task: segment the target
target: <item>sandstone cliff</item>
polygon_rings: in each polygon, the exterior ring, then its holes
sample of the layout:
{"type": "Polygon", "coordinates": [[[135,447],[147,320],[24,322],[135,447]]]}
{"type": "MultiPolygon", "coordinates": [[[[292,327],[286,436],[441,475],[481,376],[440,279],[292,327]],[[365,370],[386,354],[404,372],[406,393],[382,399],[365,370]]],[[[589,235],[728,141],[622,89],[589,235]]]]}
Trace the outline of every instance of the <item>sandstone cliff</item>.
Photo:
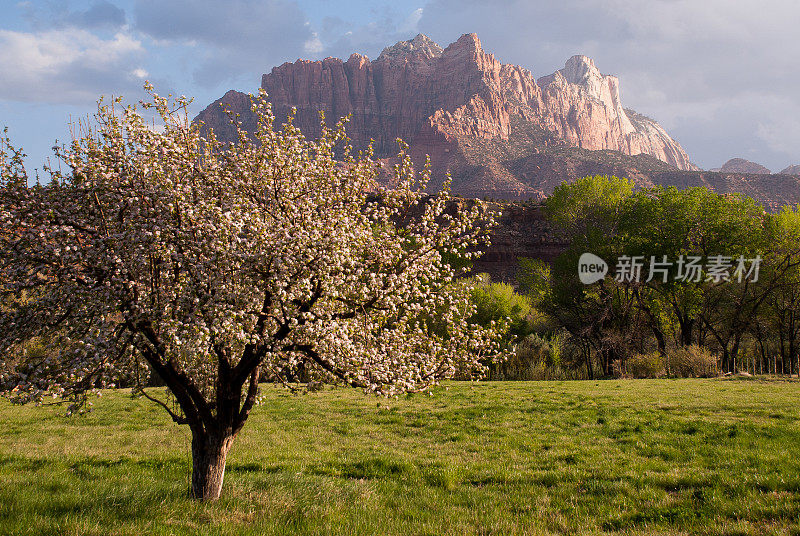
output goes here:
{"type": "MultiPolygon", "coordinates": [[[[567,61],[564,69],[537,81],[527,69],[514,65],[504,64],[486,52],[475,34],[468,34],[444,49],[424,35],[386,48],[375,61],[354,53],[346,62],[334,57],[319,61],[300,60],[276,67],[262,77],[261,85],[269,94],[277,117],[282,120],[292,109],[296,109],[296,124],[311,137],[319,132],[319,112],[323,111],[330,123],[348,114],[352,117],[348,129],[355,147],[365,147],[373,138],[378,156],[390,156],[397,152],[396,138],[404,139],[417,154],[430,154],[437,168],[443,171],[456,165],[463,156],[458,146],[467,140],[509,140],[512,120],[518,120],[539,131],[530,148],[561,144],[589,149],[610,149],[632,155],[649,154],[680,169],[695,169],[683,149],[654,121],[625,110],[620,102],[618,81],[615,77],[602,75],[589,57],[576,56],[567,61]]],[[[227,133],[219,104],[223,103],[246,118],[249,112],[243,95],[228,93],[197,116],[223,136],[227,133]]]]}
{"type": "Polygon", "coordinates": [[[688,156],[679,144],[673,140],[657,122],[622,106],[619,93],[619,81],[616,77],[600,73],[592,59],[578,54],[567,61],[564,68],[551,75],[539,79],[538,82],[545,94],[545,101],[551,120],[550,129],[557,132],[572,145],[592,150],[605,149],[615,150],[630,155],[645,154],[653,156],[680,169],[693,170],[699,169],[691,163],[688,156]]]}
{"type": "MultiPolygon", "coordinates": [[[[279,122],[295,109],[295,122],[308,137],[319,134],[319,113],[323,111],[329,124],[346,115],[352,116],[347,130],[356,148],[365,148],[373,139],[376,156],[390,160],[398,151],[397,138],[406,141],[416,162],[421,163],[430,154],[434,175],[433,188],[438,187],[448,172],[453,176],[452,192],[468,197],[488,197],[502,199],[540,199],[550,194],[559,183],[590,174],[612,174],[629,177],[642,187],[657,185],[708,186],[723,192],[745,192],[771,208],[800,199],[800,178],[777,174],[770,180],[729,168],[720,173],[700,172],[684,151],[657,122],[622,106],[617,77],[602,74],[589,57],[573,55],[559,71],[536,80],[526,68],[502,63],[484,50],[476,34],[466,34],[444,49],[423,34],[387,48],[374,61],[355,53],[345,61],[333,57],[319,61],[299,60],[276,67],[262,77],[261,86],[267,91],[279,122]]],[[[196,117],[224,139],[232,139],[233,131],[221,107],[240,114],[239,119],[248,130],[255,126],[246,94],[230,91],[196,117]]]]}

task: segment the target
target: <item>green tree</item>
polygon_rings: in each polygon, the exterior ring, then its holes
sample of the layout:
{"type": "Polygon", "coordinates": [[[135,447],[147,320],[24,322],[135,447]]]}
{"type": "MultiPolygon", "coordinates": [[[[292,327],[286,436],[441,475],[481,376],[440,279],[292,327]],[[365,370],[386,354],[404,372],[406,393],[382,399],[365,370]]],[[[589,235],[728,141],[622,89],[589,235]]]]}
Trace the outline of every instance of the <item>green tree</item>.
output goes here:
{"type": "Polygon", "coordinates": [[[700,342],[712,343],[721,353],[723,370],[734,370],[743,338],[750,330],[769,294],[785,282],[784,275],[793,265],[792,255],[775,248],[787,234],[786,229],[779,229],[762,207],[749,198],[736,195],[720,195],[703,188],[652,188],[633,193],[627,181],[606,177],[589,177],[568,185],[562,185],[547,202],[548,215],[570,238],[570,248],[554,262],[551,313],[574,336],[583,337],[599,357],[606,373],[612,360],[623,360],[631,350],[647,351],[646,332],[651,334],[659,351],[665,353],[671,336],[679,346],[700,342]],[[639,259],[642,267],[639,279],[606,279],[589,286],[578,284],[576,270],[578,257],[585,252],[594,253],[612,264],[622,256],[639,259]],[[757,283],[733,273],[740,259],[762,258],[766,264],[757,283]],[[735,284],[709,274],[709,263],[716,258],[722,264],[728,263],[727,277],[736,279],[735,284]],[[701,269],[688,278],[686,265],[692,257],[697,259],[701,269]],[[650,264],[664,262],[665,273],[649,272],[650,264]]]}
{"type": "Polygon", "coordinates": [[[622,224],[633,194],[634,184],[627,179],[605,176],[590,176],[559,186],[547,200],[545,207],[548,216],[565,234],[571,246],[553,262],[553,280],[551,300],[548,310],[573,337],[582,341],[587,349],[584,353],[587,375],[593,376],[592,353],[599,356],[603,374],[612,374],[612,363],[620,358],[620,342],[623,338],[618,335],[631,321],[633,295],[629,285],[618,285],[612,280],[605,280],[595,285],[587,286],[581,284],[578,278],[577,266],[580,255],[588,251],[612,263],[622,252],[621,246],[625,239],[622,224]]]}
{"type": "MultiPolygon", "coordinates": [[[[794,374],[800,372],[800,268],[798,264],[800,260],[800,206],[787,207],[774,217],[775,229],[774,246],[772,264],[783,260],[786,270],[776,282],[774,290],[767,299],[766,307],[768,311],[767,325],[771,327],[776,336],[782,371],[794,374]]],[[[756,335],[764,357],[762,332],[758,331],[756,335]]]]}

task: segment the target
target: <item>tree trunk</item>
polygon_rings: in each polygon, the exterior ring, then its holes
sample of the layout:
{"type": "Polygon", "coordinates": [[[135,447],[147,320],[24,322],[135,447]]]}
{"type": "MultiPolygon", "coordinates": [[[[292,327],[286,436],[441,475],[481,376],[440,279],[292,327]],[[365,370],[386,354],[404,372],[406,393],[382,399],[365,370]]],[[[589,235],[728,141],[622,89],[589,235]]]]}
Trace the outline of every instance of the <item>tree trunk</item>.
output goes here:
{"type": "Polygon", "coordinates": [[[723,353],[721,361],[721,367],[723,372],[726,373],[731,372],[730,367],[729,354],[729,350],[727,345],[721,345],[722,347],[723,353]]]}
{"type": "Polygon", "coordinates": [[[227,455],[233,442],[233,436],[202,435],[198,437],[193,434],[192,445],[192,476],[189,491],[189,497],[205,501],[210,501],[219,499],[223,483],[227,455]]]}
{"type": "MultiPolygon", "coordinates": [[[[763,334],[759,323],[757,329],[756,333],[757,337],[757,341],[759,348],[758,371],[759,374],[763,374],[763,367],[766,360],[766,354],[765,350],[763,334]]],[[[754,363],[754,374],[756,373],[754,363]]]]}
{"type": "Polygon", "coordinates": [[[587,343],[585,347],[584,354],[587,371],[588,379],[593,380],[594,379],[592,363],[591,362],[591,349],[587,343]]]}
{"type": "Polygon", "coordinates": [[[688,346],[692,344],[692,340],[694,324],[694,320],[689,319],[678,316],[678,320],[680,329],[680,341],[682,346],[688,346]]]}
{"type": "Polygon", "coordinates": [[[667,355],[666,354],[666,342],[665,337],[662,331],[657,327],[653,325],[652,331],[656,339],[659,353],[663,356],[667,355]]]}
{"type": "Polygon", "coordinates": [[[737,363],[742,334],[739,330],[734,337],[734,343],[731,352],[731,362],[732,372],[735,373],[737,372],[737,363]]]}

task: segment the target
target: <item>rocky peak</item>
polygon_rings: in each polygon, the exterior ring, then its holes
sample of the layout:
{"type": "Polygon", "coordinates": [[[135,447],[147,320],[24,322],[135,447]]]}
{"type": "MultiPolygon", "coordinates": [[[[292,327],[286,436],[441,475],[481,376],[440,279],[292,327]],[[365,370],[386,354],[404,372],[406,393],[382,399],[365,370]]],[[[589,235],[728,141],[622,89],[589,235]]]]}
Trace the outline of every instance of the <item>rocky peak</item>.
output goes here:
{"type": "Polygon", "coordinates": [[[357,53],[353,53],[348,59],[346,63],[350,65],[357,66],[363,66],[369,64],[370,62],[369,58],[365,55],[357,53]]]}
{"type": "Polygon", "coordinates": [[[795,164],[797,165],[792,165],[780,171],[780,174],[785,175],[796,175],[800,176],[800,164],[795,164]]]}
{"type": "Polygon", "coordinates": [[[732,158],[725,163],[720,169],[721,172],[726,173],[765,174],[770,174],[771,172],[769,169],[761,165],[742,158],[732,158]]]}
{"type": "Polygon", "coordinates": [[[470,52],[483,52],[482,45],[476,33],[469,33],[467,34],[463,34],[458,40],[447,47],[447,50],[464,50],[470,52]]]}
{"type": "Polygon", "coordinates": [[[597,100],[624,116],[619,94],[619,82],[616,76],[602,74],[596,66],[592,59],[583,55],[575,55],[566,61],[564,68],[552,74],[539,79],[540,86],[545,87],[556,81],[576,86],[585,92],[588,96],[597,100]]]}
{"type": "Polygon", "coordinates": [[[588,90],[592,94],[599,95],[599,89],[604,77],[597,68],[593,60],[587,56],[581,55],[574,55],[566,61],[564,68],[559,71],[569,83],[580,85],[588,90]]]}
{"type": "Polygon", "coordinates": [[[411,55],[424,57],[428,59],[441,56],[443,48],[427,36],[420,33],[411,40],[401,41],[392,46],[385,48],[379,56],[377,61],[395,59],[411,55]]]}

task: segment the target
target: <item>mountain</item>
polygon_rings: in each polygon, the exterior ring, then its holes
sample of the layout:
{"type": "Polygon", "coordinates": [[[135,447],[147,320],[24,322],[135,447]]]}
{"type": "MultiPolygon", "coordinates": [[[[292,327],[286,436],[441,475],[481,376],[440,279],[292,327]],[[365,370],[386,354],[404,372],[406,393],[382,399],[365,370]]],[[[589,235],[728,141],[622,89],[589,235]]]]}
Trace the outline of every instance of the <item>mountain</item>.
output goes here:
{"type": "Polygon", "coordinates": [[[719,170],[720,172],[727,173],[763,174],[770,174],[771,172],[769,169],[761,165],[742,158],[732,158],[725,163],[719,170]]]}
{"type": "Polygon", "coordinates": [[[795,164],[797,165],[792,165],[780,171],[779,173],[783,175],[795,175],[800,176],[800,164],[795,164]]]}
{"type": "MultiPolygon", "coordinates": [[[[525,67],[503,63],[484,51],[476,34],[466,34],[444,49],[423,34],[386,48],[374,61],[355,53],[345,61],[332,57],[319,61],[299,60],[276,67],[262,76],[261,85],[267,92],[279,121],[295,110],[294,122],[308,137],[320,134],[319,112],[324,112],[329,125],[344,115],[352,115],[347,129],[355,148],[364,148],[374,139],[375,155],[390,162],[398,150],[397,137],[409,144],[412,157],[420,164],[430,154],[435,189],[449,172],[453,178],[452,191],[466,197],[488,197],[510,199],[539,199],[550,194],[559,183],[590,174],[614,174],[631,178],[640,186],[677,183],[686,186],[715,185],[721,192],[746,190],[766,204],[783,203],[799,194],[798,182],[779,177],[777,186],[759,182],[745,175],[701,173],[678,143],[656,121],[622,106],[618,78],[602,74],[589,57],[579,55],[568,59],[563,69],[537,80],[525,67]]],[[[247,94],[231,90],[196,117],[226,141],[235,136],[222,107],[239,114],[245,128],[255,128],[247,94]]]]}

